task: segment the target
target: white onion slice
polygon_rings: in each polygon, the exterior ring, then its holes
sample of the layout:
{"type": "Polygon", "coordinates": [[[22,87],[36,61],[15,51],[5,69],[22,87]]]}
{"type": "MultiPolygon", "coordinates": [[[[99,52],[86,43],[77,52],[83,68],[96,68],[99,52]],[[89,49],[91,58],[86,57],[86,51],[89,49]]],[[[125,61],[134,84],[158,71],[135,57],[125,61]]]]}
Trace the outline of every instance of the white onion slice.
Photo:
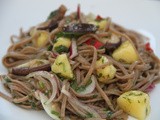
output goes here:
{"type": "Polygon", "coordinates": [[[53,74],[51,74],[45,71],[36,71],[38,72],[29,73],[31,74],[27,75],[28,78],[36,76],[41,76],[47,79],[51,82],[52,88],[52,95],[51,96],[46,103],[47,104],[51,103],[54,99],[56,97],[57,91],[57,83],[53,74]]]}
{"type": "MultiPolygon", "coordinates": [[[[72,103],[70,104],[78,107],[78,108],[82,110],[82,109],[88,113],[89,113],[93,114],[94,118],[101,118],[99,114],[93,109],[86,105],[82,103],[75,98],[65,89],[65,84],[62,88],[61,92],[67,96],[68,98],[69,103],[72,103]]],[[[94,79],[93,80],[94,82],[94,79]]]]}
{"type": "Polygon", "coordinates": [[[55,120],[61,120],[57,115],[53,114],[52,113],[53,109],[54,111],[58,112],[54,109],[52,108],[55,108],[51,106],[54,106],[54,102],[52,105],[51,103],[47,104],[45,103],[49,100],[48,99],[43,93],[39,92],[39,94],[40,100],[44,109],[49,116],[55,120]]]}
{"type": "Polygon", "coordinates": [[[91,78],[91,82],[88,86],[87,85],[83,91],[76,92],[74,89],[72,89],[74,93],[78,95],[79,96],[83,96],[93,92],[96,86],[96,84],[94,76],[92,74],[91,78]]]}
{"type": "Polygon", "coordinates": [[[66,96],[70,98],[71,96],[71,95],[65,88],[65,84],[62,88],[61,92],[66,95],[66,96]]]}
{"type": "Polygon", "coordinates": [[[91,81],[92,81],[85,89],[84,91],[79,92],[79,94],[84,95],[88,94],[93,92],[96,86],[96,84],[93,74],[91,77],[91,81]]]}
{"type": "Polygon", "coordinates": [[[70,59],[71,59],[77,56],[78,54],[77,49],[77,45],[75,40],[73,38],[72,40],[71,49],[70,54],[71,52],[70,59]]]}

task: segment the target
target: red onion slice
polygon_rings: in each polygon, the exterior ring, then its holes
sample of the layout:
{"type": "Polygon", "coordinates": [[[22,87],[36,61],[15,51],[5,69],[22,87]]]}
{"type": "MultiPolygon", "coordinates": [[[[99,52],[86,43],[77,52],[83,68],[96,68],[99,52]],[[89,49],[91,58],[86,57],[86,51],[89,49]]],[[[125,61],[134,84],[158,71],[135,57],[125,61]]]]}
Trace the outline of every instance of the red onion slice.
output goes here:
{"type": "Polygon", "coordinates": [[[51,96],[46,103],[47,104],[51,103],[54,99],[56,96],[58,87],[57,89],[57,83],[54,75],[49,73],[45,71],[37,71],[39,72],[35,72],[28,74],[30,75],[27,75],[28,78],[36,76],[41,76],[45,78],[51,82],[52,88],[52,92],[51,96]]]}
{"type": "Polygon", "coordinates": [[[70,59],[72,59],[78,55],[77,49],[77,45],[75,40],[73,38],[72,41],[70,52],[70,59]]]}

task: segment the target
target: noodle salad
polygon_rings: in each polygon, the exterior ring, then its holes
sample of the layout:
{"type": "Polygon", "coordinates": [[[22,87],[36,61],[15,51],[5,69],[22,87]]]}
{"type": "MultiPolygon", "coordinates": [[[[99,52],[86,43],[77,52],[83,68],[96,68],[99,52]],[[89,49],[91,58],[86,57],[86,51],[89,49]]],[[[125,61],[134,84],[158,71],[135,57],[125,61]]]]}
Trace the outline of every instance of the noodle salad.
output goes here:
{"type": "Polygon", "coordinates": [[[67,9],[63,4],[57,9],[50,13],[46,21],[32,27],[28,31],[24,32],[21,28],[19,36],[11,35],[11,41],[12,43],[3,59],[3,65],[7,68],[8,72],[6,75],[0,75],[0,79],[3,84],[5,89],[11,94],[11,98],[0,91],[0,97],[1,97],[16,105],[25,109],[44,110],[49,116],[55,120],[128,120],[128,114],[140,120],[144,120],[149,114],[151,109],[150,104],[150,99],[148,93],[151,92],[155,85],[160,79],[160,60],[154,53],[148,41],[148,38],[134,31],[125,28],[113,22],[110,17],[104,18],[99,15],[95,16],[91,14],[86,15],[82,13],[79,6],[77,7],[77,11],[65,16],[67,9]]]}

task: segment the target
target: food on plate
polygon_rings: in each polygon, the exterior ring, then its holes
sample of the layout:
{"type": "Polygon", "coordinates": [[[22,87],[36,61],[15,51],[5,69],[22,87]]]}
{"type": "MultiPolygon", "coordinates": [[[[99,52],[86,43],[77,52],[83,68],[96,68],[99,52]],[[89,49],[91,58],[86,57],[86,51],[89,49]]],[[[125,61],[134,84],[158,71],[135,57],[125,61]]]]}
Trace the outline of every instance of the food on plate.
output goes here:
{"type": "Polygon", "coordinates": [[[134,62],[138,60],[138,55],[134,47],[130,41],[126,41],[124,42],[113,52],[112,56],[115,60],[124,62],[129,64],[134,62]]]}
{"type": "Polygon", "coordinates": [[[5,89],[11,94],[11,98],[0,91],[0,96],[18,106],[26,109],[43,110],[54,120],[127,120],[129,115],[130,115],[140,120],[144,120],[149,114],[152,106],[150,106],[150,99],[148,94],[154,88],[156,81],[160,80],[160,62],[158,56],[157,58],[148,41],[148,38],[134,31],[125,28],[115,23],[108,17],[106,18],[99,15],[95,16],[91,14],[87,15],[81,12],[79,5],[77,11],[66,15],[67,9],[63,4],[58,9],[50,13],[47,19],[43,22],[30,28],[29,30],[25,32],[21,29],[19,36],[12,36],[11,41],[12,43],[3,59],[3,63],[9,72],[4,75],[0,75],[0,77],[5,89]]]}
{"type": "Polygon", "coordinates": [[[120,108],[121,108],[126,112],[131,115],[135,117],[139,120],[144,120],[146,117],[150,112],[150,100],[148,94],[145,93],[140,91],[128,91],[130,92],[126,92],[121,95],[120,96],[117,100],[117,102],[120,108]]]}

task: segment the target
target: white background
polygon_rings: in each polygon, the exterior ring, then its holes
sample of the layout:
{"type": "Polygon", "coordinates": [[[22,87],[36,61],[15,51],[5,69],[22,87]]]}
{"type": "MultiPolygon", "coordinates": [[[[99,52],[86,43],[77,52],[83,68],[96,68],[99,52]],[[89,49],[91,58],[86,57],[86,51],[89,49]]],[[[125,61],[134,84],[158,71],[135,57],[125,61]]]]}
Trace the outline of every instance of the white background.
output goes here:
{"type": "MultiPolygon", "coordinates": [[[[80,3],[83,12],[87,13],[92,12],[96,14],[99,14],[105,17],[110,16],[113,21],[130,29],[139,30],[143,30],[147,31],[152,35],[150,36],[155,38],[156,42],[156,47],[153,43],[152,45],[155,49],[155,53],[160,57],[160,46],[159,48],[160,42],[160,1],[152,0],[82,0],[26,0],[0,0],[0,59],[4,55],[10,42],[9,39],[11,34],[18,34],[19,28],[22,27],[26,30],[32,26],[37,24],[45,20],[50,12],[55,9],[61,4],[65,4],[68,8],[68,13],[75,11],[78,3],[80,3]]],[[[42,111],[41,114],[34,112],[30,112],[17,107],[7,102],[0,98],[0,120],[22,120],[20,119],[27,120],[50,120],[42,111]]],[[[160,92],[160,84],[151,94],[151,98],[152,110],[149,120],[160,120],[160,115],[158,115],[160,110],[160,97],[158,97],[160,92]]],[[[0,74],[5,73],[5,69],[0,62],[0,74]]]]}

